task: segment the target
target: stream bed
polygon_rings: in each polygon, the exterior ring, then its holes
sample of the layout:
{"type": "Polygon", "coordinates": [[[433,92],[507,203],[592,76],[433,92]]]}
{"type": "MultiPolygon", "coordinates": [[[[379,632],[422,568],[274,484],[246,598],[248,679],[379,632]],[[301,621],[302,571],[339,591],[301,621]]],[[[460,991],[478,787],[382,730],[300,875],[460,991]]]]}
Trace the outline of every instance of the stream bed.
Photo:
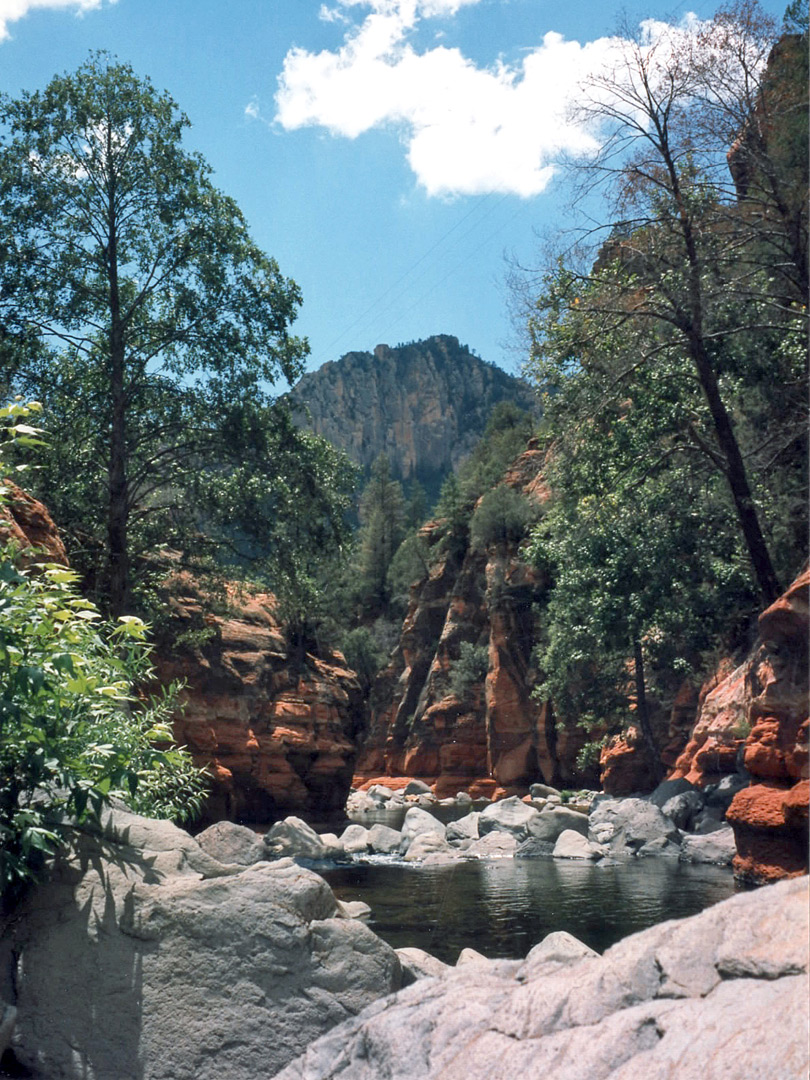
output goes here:
{"type": "Polygon", "coordinates": [[[369,860],[320,872],[341,900],[362,900],[372,908],[368,926],[395,948],[414,946],[424,949],[445,962],[454,964],[462,948],[471,947],[491,958],[521,958],[548,933],[564,929],[600,953],[625,936],[665,920],[689,916],[732,895],[736,890],[730,868],[683,864],[671,859],[651,858],[601,864],[545,858],[525,859],[462,860],[446,865],[417,866],[380,856],[369,860]]]}

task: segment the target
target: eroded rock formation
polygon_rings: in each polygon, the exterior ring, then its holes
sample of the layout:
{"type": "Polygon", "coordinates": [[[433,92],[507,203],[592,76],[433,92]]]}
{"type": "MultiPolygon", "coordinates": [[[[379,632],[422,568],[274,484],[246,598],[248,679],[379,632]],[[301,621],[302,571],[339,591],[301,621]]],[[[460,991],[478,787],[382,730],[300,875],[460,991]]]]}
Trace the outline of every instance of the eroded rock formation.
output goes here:
{"type": "Polygon", "coordinates": [[[720,680],[706,696],[688,746],[679,759],[672,774],[702,786],[742,769],[750,778],[750,786],[736,794],[726,817],[734,827],[738,853],[735,863],[736,874],[751,880],[760,881],[806,872],[808,836],[808,602],[810,572],[806,569],[785,594],[759,617],[759,638],[744,663],[720,680]]]}
{"type": "Polygon", "coordinates": [[[293,811],[325,816],[342,808],[349,790],[356,751],[356,736],[364,722],[365,708],[359,684],[339,654],[291,656],[270,595],[249,595],[230,588],[225,614],[213,615],[192,580],[184,577],[171,588],[172,633],[191,630],[197,636],[188,645],[156,652],[157,673],[161,682],[183,680],[184,710],[175,723],[176,739],[190,750],[196,763],[207,766],[212,776],[212,791],[205,818],[266,822],[293,811]]]}
{"type": "MultiPolygon", "coordinates": [[[[399,643],[388,668],[379,677],[372,696],[372,721],[358,760],[356,782],[379,776],[417,776],[432,781],[437,796],[452,795],[461,789],[481,797],[525,792],[534,779],[562,786],[574,779],[576,755],[586,736],[578,729],[558,732],[550,706],[533,699],[532,651],[535,643],[534,604],[545,584],[536,570],[525,562],[517,545],[500,543],[486,548],[440,554],[441,528],[434,522],[423,529],[422,536],[436,554],[429,574],[412,589],[410,604],[399,643]],[[454,692],[452,674],[463,641],[487,650],[486,674],[470,684],[461,696],[454,692]]],[[[505,476],[505,482],[539,504],[548,495],[542,479],[543,452],[533,443],[505,476]]]]}
{"type": "Polygon", "coordinates": [[[53,519],[45,506],[11,481],[3,480],[6,491],[5,501],[0,506],[0,543],[13,543],[22,548],[24,559],[42,559],[67,564],[66,551],[53,519]],[[30,548],[36,549],[36,554],[30,554],[30,548]]]}

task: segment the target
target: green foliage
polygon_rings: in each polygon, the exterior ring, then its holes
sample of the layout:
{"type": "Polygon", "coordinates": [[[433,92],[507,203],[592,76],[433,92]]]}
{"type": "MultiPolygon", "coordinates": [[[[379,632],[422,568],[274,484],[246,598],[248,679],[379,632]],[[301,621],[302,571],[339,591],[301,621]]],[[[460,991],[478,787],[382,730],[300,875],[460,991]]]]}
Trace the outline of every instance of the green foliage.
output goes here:
{"type": "Polygon", "coordinates": [[[483,550],[495,545],[517,544],[524,539],[532,522],[536,516],[534,509],[529,499],[521,492],[502,484],[485,493],[473,514],[470,526],[471,543],[477,548],[483,550]]]}
{"type": "MultiPolygon", "coordinates": [[[[191,817],[201,804],[205,781],[186,753],[174,746],[168,719],[176,706],[174,689],[168,689],[156,700],[145,700],[135,690],[151,676],[146,626],[135,617],[124,617],[114,624],[103,621],[96,608],[76,591],[77,574],[61,566],[45,564],[20,569],[18,552],[7,545],[0,550],[0,837],[0,890],[5,898],[12,897],[25,882],[34,878],[74,824],[95,818],[113,795],[122,796],[137,811],[158,816],[191,817]]],[[[37,440],[37,431],[21,421],[31,408],[15,403],[0,410],[8,434],[17,446],[37,440]]]]}
{"type": "Polygon", "coordinates": [[[0,266],[0,321],[5,329],[0,384],[41,400],[47,408],[53,448],[37,486],[67,534],[74,564],[115,615],[131,609],[131,593],[155,548],[171,546],[184,553],[198,545],[202,517],[224,490],[234,497],[233,510],[243,512],[248,500],[237,498],[237,485],[250,479],[250,492],[284,481],[272,455],[254,456],[234,474],[232,448],[253,431],[273,450],[280,406],[270,412],[268,388],[280,375],[292,381],[300,371],[308,345],[288,332],[300,303],[300,291],[253,242],[237,205],[213,186],[208,164],[181,144],[189,122],[169,96],[106,54],[93,54],[74,74],[55,77],[44,90],[0,100],[0,214],[4,236],[0,266]]]}
{"type": "Polygon", "coordinates": [[[361,685],[367,690],[388,658],[377,639],[370,629],[363,625],[347,632],[344,636],[341,643],[341,650],[349,667],[357,673],[361,685]]]}
{"type": "Polygon", "coordinates": [[[459,700],[463,701],[468,698],[472,689],[483,682],[488,671],[489,655],[487,645],[462,642],[459,648],[459,659],[454,662],[450,671],[450,687],[452,692],[459,700]]]}
{"type": "Polygon", "coordinates": [[[382,453],[372,466],[369,480],[361,496],[360,507],[361,530],[359,536],[359,597],[361,609],[372,614],[380,614],[389,599],[388,570],[405,534],[405,501],[401,484],[391,478],[389,459],[382,453]]]}
{"type": "Polygon", "coordinates": [[[410,586],[426,577],[429,572],[431,554],[430,549],[424,538],[415,532],[411,532],[404,539],[397,550],[388,568],[387,583],[390,596],[394,599],[400,598],[407,599],[410,586]]]}

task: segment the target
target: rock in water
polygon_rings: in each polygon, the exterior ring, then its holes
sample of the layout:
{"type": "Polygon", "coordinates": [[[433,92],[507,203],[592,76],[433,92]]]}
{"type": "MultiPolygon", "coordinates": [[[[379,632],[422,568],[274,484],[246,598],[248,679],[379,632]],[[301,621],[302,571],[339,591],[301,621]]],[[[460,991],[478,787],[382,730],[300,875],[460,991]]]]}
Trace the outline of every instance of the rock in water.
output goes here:
{"type": "Polygon", "coordinates": [[[400,985],[400,965],[395,953],[358,920],[341,917],[334,895],[322,879],[288,859],[257,864],[240,872],[216,862],[186,833],[167,822],[151,821],[117,810],[109,813],[104,835],[79,835],[74,850],[58,863],[50,881],[36,888],[5,923],[0,945],[0,994],[16,987],[17,1028],[12,1045],[19,1060],[42,1080],[265,1080],[327,1030],[400,985]]]}
{"type": "Polygon", "coordinates": [[[664,923],[624,939],[600,957],[574,939],[555,935],[531,952],[526,961],[513,967],[493,960],[458,966],[436,979],[421,980],[332,1030],[276,1076],[276,1080],[537,1080],[725,1080],[747,1077],[758,1080],[806,1080],[808,1069],[808,882],[806,876],[734,897],[688,919],[664,923]]]}

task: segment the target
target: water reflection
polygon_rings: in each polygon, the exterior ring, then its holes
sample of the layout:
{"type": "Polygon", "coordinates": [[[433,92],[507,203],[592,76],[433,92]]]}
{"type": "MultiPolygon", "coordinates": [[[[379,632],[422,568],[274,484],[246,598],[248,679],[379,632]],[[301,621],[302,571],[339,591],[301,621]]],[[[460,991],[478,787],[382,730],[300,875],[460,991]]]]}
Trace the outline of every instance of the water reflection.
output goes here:
{"type": "Polygon", "coordinates": [[[660,858],[609,865],[548,859],[504,859],[462,862],[441,866],[376,865],[360,864],[327,871],[323,874],[341,899],[366,901],[372,909],[371,927],[394,947],[418,946],[453,964],[462,948],[471,947],[491,957],[521,957],[550,931],[566,930],[600,952],[627,935],[667,919],[688,916],[731,895],[736,890],[729,869],[691,866],[660,858]]]}

